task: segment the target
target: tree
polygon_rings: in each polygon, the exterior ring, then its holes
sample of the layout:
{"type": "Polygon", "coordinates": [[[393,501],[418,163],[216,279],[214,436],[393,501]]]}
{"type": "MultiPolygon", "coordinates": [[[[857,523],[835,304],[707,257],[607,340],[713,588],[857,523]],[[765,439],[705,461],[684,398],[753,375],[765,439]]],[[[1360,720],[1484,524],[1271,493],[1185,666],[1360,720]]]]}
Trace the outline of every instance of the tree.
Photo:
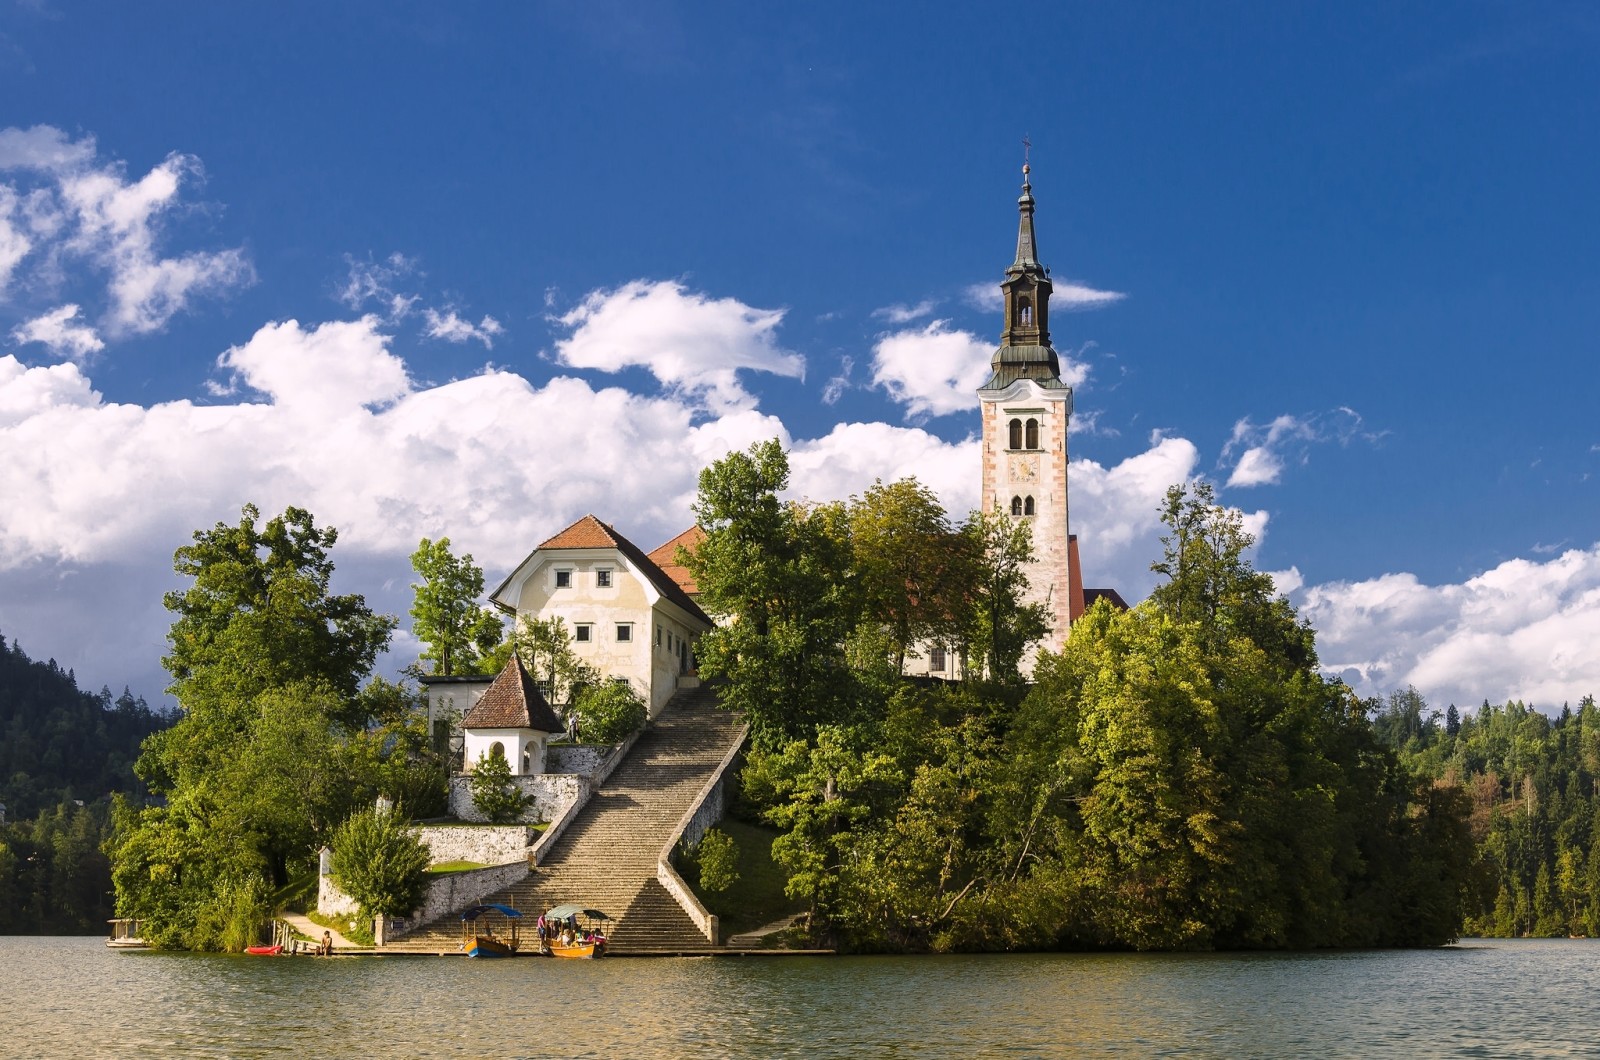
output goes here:
{"type": "Polygon", "coordinates": [[[804,505],[782,501],[777,495],[788,486],[788,460],[778,441],[774,440],[753,445],[747,453],[734,452],[702,471],[694,512],[707,536],[687,559],[699,587],[702,607],[727,620],[701,638],[695,650],[702,674],[726,679],[724,703],[745,715],[756,741],[776,747],[792,736],[810,734],[818,725],[848,720],[861,705],[856,681],[846,659],[846,643],[861,617],[858,581],[854,576],[846,513],[842,505],[804,505]]]}
{"type": "Polygon", "coordinates": [[[705,833],[695,851],[695,860],[698,866],[700,884],[708,891],[721,892],[726,890],[740,879],[737,869],[738,857],[738,846],[732,837],[719,829],[713,828],[705,833]]]}
{"type": "Polygon", "coordinates": [[[972,672],[1000,682],[1020,682],[1020,663],[1028,647],[1045,635],[1049,628],[1049,613],[1043,605],[1022,602],[1028,587],[1027,565],[1033,558],[1031,527],[1026,521],[1014,520],[999,512],[987,513],[974,511],[963,528],[965,551],[971,562],[966,594],[968,603],[966,639],[972,653],[972,672]]]}
{"type": "Polygon", "coordinates": [[[399,810],[366,809],[352,815],[335,831],[331,845],[331,873],[335,881],[361,908],[364,916],[379,917],[405,914],[418,905],[426,889],[425,871],[430,857],[428,849],[407,825],[399,810]]]}
{"type": "Polygon", "coordinates": [[[433,663],[432,674],[447,676],[478,671],[479,662],[499,644],[503,628],[501,620],[476,602],[483,595],[484,575],[469,553],[458,558],[451,553],[448,536],[435,542],[423,537],[411,559],[412,567],[423,581],[413,584],[415,595],[411,613],[414,635],[428,645],[420,659],[433,663]]]}
{"type": "Polygon", "coordinates": [[[620,742],[644,726],[648,716],[645,704],[631,686],[621,681],[605,681],[585,688],[579,695],[575,705],[578,738],[587,743],[608,744],[620,742]]]}
{"type": "Polygon", "coordinates": [[[319,529],[309,513],[293,507],[257,528],[258,510],[248,505],[238,526],[219,524],[176,552],[175,569],[192,580],[188,588],[165,595],[174,615],[166,660],[183,715],[176,725],[147,739],[136,770],[164,802],[141,810],[125,805],[116,812],[110,850],[119,913],[142,918],[157,944],[198,949],[232,948],[254,932],[262,898],[308,868],[315,851],[354,808],[375,798],[396,762],[408,760],[413,748],[395,730],[404,697],[362,694],[360,685],[394,628],[394,619],[373,613],[359,594],[331,594],[333,528],[319,529]]]}
{"type": "Polygon", "coordinates": [[[863,617],[881,624],[889,633],[897,673],[903,670],[906,655],[915,642],[939,634],[953,635],[963,603],[959,593],[965,586],[967,552],[932,492],[913,477],[886,484],[878,481],[860,497],[851,499],[848,512],[850,540],[862,587],[863,617]]]}
{"type": "Polygon", "coordinates": [[[500,748],[496,745],[488,754],[481,754],[472,771],[470,782],[470,790],[474,805],[492,824],[510,823],[520,819],[528,803],[528,798],[512,784],[510,766],[500,748]]]}
{"type": "Polygon", "coordinates": [[[541,687],[551,705],[567,706],[573,703],[581,690],[599,680],[599,672],[578,656],[572,646],[572,635],[565,621],[557,615],[542,620],[526,613],[519,619],[510,642],[515,652],[541,687]]]}

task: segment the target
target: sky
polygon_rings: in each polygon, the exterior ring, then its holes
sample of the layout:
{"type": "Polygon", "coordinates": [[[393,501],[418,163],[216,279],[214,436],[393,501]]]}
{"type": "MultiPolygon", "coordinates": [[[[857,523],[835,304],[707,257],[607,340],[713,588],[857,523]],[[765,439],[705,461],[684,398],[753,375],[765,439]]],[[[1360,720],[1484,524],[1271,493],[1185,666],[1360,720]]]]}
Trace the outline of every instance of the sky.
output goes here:
{"type": "Polygon", "coordinates": [[[1052,335],[1075,393],[1069,504],[1088,583],[1140,599],[1153,587],[1160,499],[1171,483],[1209,480],[1259,537],[1253,559],[1316,627],[1322,666],[1370,696],[1413,685],[1436,707],[1520,698],[1550,712],[1600,689],[1600,195],[1600,12],[1585,4],[871,4],[585,3],[192,5],[0,0],[0,632],[79,677],[160,700],[172,554],[197,529],[296,504],[338,530],[336,586],[403,618],[387,668],[411,662],[409,555],[421,537],[447,536],[497,583],[537,542],[591,511],[648,550],[689,525],[698,470],[728,451],[777,435],[791,450],[795,496],[827,501],[914,474],[960,516],[978,502],[976,397],[1000,331],[998,284],[1014,253],[1022,142],[1029,139],[1040,254],[1055,279],[1052,335]]]}

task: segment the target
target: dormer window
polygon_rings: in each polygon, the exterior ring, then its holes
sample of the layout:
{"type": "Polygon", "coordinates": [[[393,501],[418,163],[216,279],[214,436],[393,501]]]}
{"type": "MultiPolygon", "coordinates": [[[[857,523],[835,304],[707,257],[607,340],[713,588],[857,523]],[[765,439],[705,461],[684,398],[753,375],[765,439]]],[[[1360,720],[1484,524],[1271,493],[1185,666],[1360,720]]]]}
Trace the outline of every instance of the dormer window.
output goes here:
{"type": "Polygon", "coordinates": [[[1017,450],[1023,448],[1023,429],[1021,419],[1014,418],[1009,421],[1009,428],[1008,447],[1013,450],[1017,450]]]}

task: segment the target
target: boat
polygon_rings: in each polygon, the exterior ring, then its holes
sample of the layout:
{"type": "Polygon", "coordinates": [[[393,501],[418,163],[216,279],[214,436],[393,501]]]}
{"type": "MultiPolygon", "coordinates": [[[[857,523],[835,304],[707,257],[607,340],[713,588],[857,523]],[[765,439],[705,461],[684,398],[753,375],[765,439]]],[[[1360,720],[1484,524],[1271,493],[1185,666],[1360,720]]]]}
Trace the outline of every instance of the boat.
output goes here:
{"type": "Polygon", "coordinates": [[[608,943],[604,928],[611,918],[599,910],[588,909],[576,904],[564,904],[551,909],[540,918],[538,926],[541,955],[562,958],[599,958],[604,956],[608,943]]]}
{"type": "Polygon", "coordinates": [[[492,903],[473,906],[464,911],[461,917],[463,928],[462,948],[469,957],[490,958],[515,956],[519,947],[519,921],[522,915],[519,911],[508,906],[492,903]]]}
{"type": "Polygon", "coordinates": [[[269,955],[274,956],[283,954],[283,947],[280,943],[272,945],[255,945],[246,947],[245,953],[251,955],[269,955]]]}
{"type": "Polygon", "coordinates": [[[107,947],[115,949],[139,949],[148,948],[149,944],[141,937],[142,925],[140,920],[133,918],[120,918],[109,920],[111,930],[106,942],[107,947]]]}

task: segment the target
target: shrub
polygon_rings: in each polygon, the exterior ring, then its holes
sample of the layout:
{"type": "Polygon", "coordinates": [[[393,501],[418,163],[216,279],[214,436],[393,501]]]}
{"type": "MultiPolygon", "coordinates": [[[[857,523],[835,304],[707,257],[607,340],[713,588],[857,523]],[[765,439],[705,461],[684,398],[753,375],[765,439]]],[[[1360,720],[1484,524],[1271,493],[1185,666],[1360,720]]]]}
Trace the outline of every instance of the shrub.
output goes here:
{"type": "Polygon", "coordinates": [[[628,684],[618,681],[608,681],[584,688],[577,697],[575,707],[578,716],[577,733],[579,739],[587,743],[611,744],[620,742],[642,727],[647,719],[648,713],[643,701],[628,684]]]}
{"type": "Polygon", "coordinates": [[[470,788],[474,805],[491,823],[500,824],[513,822],[521,817],[528,801],[521,791],[512,785],[510,766],[503,754],[496,750],[480,756],[471,775],[470,788]]]}
{"type": "Polygon", "coordinates": [[[726,833],[714,828],[705,833],[696,851],[701,886],[708,891],[717,892],[725,891],[740,879],[736,868],[738,861],[738,848],[734,839],[726,833]]]}
{"type": "Polygon", "coordinates": [[[410,829],[398,810],[382,811],[374,809],[357,812],[337,829],[332,840],[331,873],[338,886],[357,902],[366,916],[378,917],[407,913],[419,903],[426,887],[425,871],[430,859],[429,850],[410,829]]]}

